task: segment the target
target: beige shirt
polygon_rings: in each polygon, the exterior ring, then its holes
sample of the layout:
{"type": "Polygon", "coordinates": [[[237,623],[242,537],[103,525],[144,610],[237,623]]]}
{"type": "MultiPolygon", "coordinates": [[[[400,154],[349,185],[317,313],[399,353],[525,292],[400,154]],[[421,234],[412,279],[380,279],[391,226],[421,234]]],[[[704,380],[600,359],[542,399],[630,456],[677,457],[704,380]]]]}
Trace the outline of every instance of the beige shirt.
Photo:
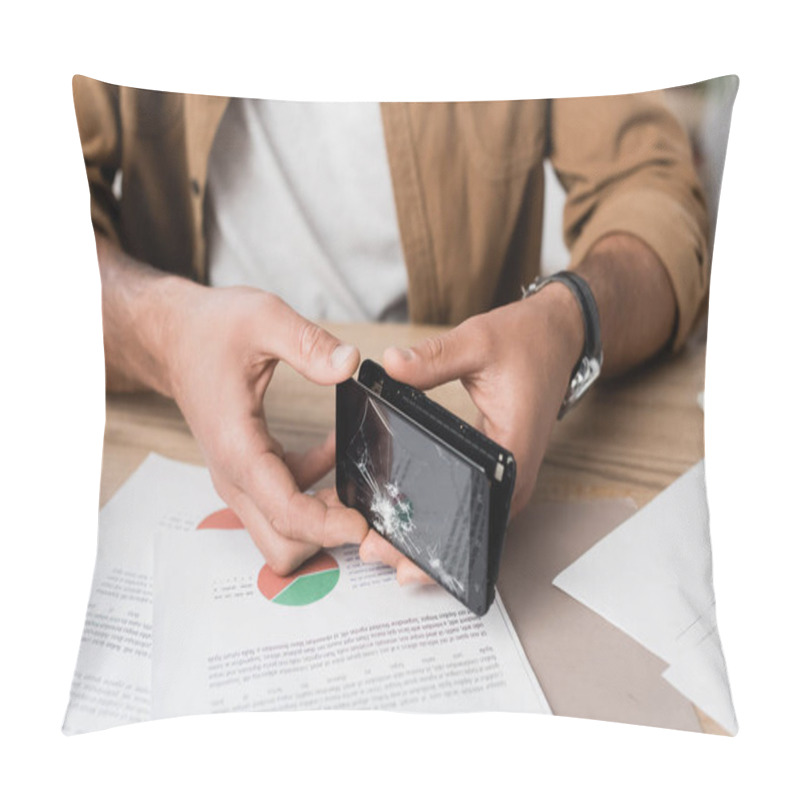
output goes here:
{"type": "MultiPolygon", "coordinates": [[[[657,92],[599,98],[453,103],[393,103],[380,105],[408,282],[409,315],[412,321],[451,324],[519,297],[520,289],[539,273],[543,203],[543,160],[549,157],[566,191],[564,234],[575,266],[600,238],[618,231],[638,237],[654,251],[667,271],[677,299],[678,323],[673,345],[679,346],[689,331],[709,286],[707,219],[702,191],[694,170],[688,138],[657,92]]],[[[209,155],[228,98],[170,93],[119,87],[76,75],[73,84],[77,118],[91,192],[93,226],[135,256],[155,266],[207,282],[205,199],[209,155]],[[111,187],[119,170],[122,174],[122,193],[118,198],[111,187]]]]}

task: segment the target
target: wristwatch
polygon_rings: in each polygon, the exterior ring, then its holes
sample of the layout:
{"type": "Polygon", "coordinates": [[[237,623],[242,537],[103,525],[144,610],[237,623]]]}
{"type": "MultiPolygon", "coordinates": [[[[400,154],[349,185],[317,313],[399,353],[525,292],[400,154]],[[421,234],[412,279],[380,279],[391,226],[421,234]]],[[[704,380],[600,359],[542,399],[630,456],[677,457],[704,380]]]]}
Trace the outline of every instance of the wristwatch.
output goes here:
{"type": "Polygon", "coordinates": [[[602,367],[603,357],[598,308],[588,283],[581,277],[573,272],[563,271],[550,276],[538,278],[526,288],[523,287],[523,299],[535,294],[551,282],[561,282],[569,288],[578,303],[584,321],[584,345],[582,354],[572,372],[567,392],[559,411],[558,420],[577,403],[599,376],[602,367]]]}

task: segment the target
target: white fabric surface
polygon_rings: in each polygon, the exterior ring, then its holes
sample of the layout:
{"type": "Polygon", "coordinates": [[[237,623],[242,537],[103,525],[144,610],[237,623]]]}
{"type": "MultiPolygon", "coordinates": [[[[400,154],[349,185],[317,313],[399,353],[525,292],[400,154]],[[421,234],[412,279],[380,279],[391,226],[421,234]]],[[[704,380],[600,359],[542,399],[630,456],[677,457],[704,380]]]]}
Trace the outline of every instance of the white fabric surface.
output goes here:
{"type": "Polygon", "coordinates": [[[276,293],[300,313],[310,318],[342,321],[405,320],[407,278],[401,246],[379,106],[372,103],[313,103],[233,99],[226,111],[215,140],[209,164],[207,209],[210,279],[213,286],[249,285],[276,293]]]}

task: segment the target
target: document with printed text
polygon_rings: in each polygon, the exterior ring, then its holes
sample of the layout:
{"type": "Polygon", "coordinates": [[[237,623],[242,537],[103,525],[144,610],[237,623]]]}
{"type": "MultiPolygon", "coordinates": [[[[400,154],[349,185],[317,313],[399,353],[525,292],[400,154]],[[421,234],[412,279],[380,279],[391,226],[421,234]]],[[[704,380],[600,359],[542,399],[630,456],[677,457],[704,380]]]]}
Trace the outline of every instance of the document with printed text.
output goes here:
{"type": "Polygon", "coordinates": [[[151,455],[101,512],[97,566],[64,731],[78,733],[151,718],[234,710],[374,708],[442,712],[501,710],[551,712],[499,598],[485,616],[479,619],[438,586],[399,587],[390,568],[361,562],[353,545],[322,552],[290,577],[279,577],[268,568],[246,531],[215,493],[207,470],[151,455]]]}

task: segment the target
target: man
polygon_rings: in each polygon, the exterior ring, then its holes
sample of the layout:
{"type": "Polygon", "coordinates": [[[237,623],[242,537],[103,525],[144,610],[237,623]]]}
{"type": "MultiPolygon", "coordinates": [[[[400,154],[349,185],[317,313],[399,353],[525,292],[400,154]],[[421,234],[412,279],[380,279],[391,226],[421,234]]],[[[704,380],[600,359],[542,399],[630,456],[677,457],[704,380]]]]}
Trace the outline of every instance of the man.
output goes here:
{"type": "Polygon", "coordinates": [[[517,457],[517,477],[512,514],[530,498],[546,444],[582,356],[586,356],[593,315],[598,315],[604,374],[619,373],[685,340],[709,283],[706,216],[686,137],[657,94],[526,102],[403,104],[280,104],[145,91],[107,85],[76,75],[73,91],[90,188],[102,282],[107,385],[112,391],[149,387],[175,399],[200,444],[218,492],[241,518],[270,565],[281,574],[291,571],[320,547],[355,541],[365,559],[379,558],[397,567],[399,580],[418,579],[421,574],[368,527],[357,512],[341,507],[332,492],[303,493],[333,466],[333,438],[304,455],[286,453],[267,428],[262,401],[277,362],[282,359],[311,381],[328,385],[350,377],[359,365],[359,353],[305,318],[353,317],[451,324],[455,328],[408,350],[389,348],[382,359],[389,375],[423,389],[460,378],[480,412],[482,429],[517,457]],[[582,291],[567,279],[551,282],[522,301],[518,293],[539,275],[544,159],[549,157],[567,191],[564,231],[582,291]]]}

